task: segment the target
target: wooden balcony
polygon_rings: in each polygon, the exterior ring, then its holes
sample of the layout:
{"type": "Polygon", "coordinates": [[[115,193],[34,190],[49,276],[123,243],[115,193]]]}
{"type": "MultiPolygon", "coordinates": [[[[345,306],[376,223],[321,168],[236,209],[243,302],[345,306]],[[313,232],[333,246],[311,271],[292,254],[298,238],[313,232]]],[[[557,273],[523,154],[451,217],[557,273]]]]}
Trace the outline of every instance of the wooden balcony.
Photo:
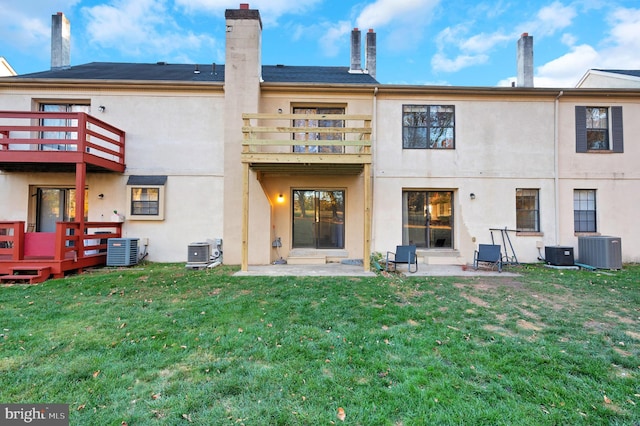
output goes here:
{"type": "Polygon", "coordinates": [[[0,111],[0,170],[7,172],[75,172],[76,164],[85,163],[87,172],[125,172],[125,132],[109,124],[83,112],[64,113],[56,112],[32,112],[0,111]]]}
{"type": "Polygon", "coordinates": [[[120,238],[122,224],[117,222],[57,222],[55,232],[25,232],[25,221],[1,221],[0,226],[0,282],[21,282],[26,281],[30,283],[41,282],[52,276],[58,278],[62,277],[69,272],[79,272],[88,267],[100,266],[106,264],[107,246],[107,238],[120,238]]]}
{"type": "Polygon", "coordinates": [[[371,115],[323,114],[254,114],[244,113],[242,162],[248,164],[250,168],[259,172],[318,174],[361,174],[365,164],[371,164],[371,115]]]}

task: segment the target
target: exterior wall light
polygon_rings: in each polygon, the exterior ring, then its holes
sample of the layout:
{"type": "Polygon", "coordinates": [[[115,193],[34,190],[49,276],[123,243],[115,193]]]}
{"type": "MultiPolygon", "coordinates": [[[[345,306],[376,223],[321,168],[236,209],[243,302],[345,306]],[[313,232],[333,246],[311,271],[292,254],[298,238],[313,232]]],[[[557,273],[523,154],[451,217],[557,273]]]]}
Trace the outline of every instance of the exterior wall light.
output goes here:
{"type": "Polygon", "coordinates": [[[277,198],[278,203],[282,203],[284,202],[284,198],[283,194],[279,194],[277,198]]]}
{"type": "Polygon", "coordinates": [[[473,200],[477,197],[476,196],[475,193],[470,193],[470,199],[473,200]]]}

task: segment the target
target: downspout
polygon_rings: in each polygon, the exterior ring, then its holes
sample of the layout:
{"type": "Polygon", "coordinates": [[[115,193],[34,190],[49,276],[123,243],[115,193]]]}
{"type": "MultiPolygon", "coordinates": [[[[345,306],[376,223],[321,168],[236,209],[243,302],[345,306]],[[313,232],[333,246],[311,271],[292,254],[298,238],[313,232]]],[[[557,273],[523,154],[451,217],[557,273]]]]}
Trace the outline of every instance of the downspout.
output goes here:
{"type": "Polygon", "coordinates": [[[377,150],[373,142],[377,140],[377,96],[379,88],[374,86],[372,105],[372,128],[371,141],[372,159],[371,176],[368,178],[371,179],[371,190],[372,206],[370,206],[371,210],[371,225],[372,235],[370,237],[371,243],[370,248],[375,246],[374,230],[376,229],[375,224],[375,216],[373,206],[374,201],[376,168],[378,163],[377,160],[377,150]]]}
{"type": "Polygon", "coordinates": [[[563,95],[563,91],[560,91],[555,99],[554,106],[554,191],[555,195],[554,210],[554,244],[559,246],[559,178],[558,174],[559,168],[559,100],[563,95]]]}

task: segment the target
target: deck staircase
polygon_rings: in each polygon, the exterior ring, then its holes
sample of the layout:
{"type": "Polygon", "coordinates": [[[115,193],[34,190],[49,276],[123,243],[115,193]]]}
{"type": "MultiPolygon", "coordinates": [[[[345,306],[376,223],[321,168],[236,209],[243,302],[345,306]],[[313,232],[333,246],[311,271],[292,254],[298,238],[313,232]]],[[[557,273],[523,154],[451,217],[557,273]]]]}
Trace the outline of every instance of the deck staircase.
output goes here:
{"type": "Polygon", "coordinates": [[[10,274],[6,275],[0,275],[0,283],[4,284],[11,283],[18,283],[35,284],[44,282],[51,276],[51,268],[48,266],[33,266],[25,265],[23,266],[10,267],[10,274]]]}

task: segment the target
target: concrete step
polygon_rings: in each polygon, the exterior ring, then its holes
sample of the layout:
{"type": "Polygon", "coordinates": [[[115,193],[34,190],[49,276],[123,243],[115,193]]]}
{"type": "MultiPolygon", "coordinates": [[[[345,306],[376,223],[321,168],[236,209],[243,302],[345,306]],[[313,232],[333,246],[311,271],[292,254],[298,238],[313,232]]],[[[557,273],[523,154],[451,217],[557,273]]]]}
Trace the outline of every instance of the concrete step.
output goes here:
{"type": "Polygon", "coordinates": [[[419,249],[417,253],[418,259],[418,263],[422,264],[433,265],[461,265],[465,264],[464,259],[460,256],[460,252],[457,250],[426,250],[420,251],[419,249]]]}
{"type": "Polygon", "coordinates": [[[291,256],[287,258],[287,264],[294,265],[305,265],[322,264],[326,264],[326,256],[291,256]]]}

